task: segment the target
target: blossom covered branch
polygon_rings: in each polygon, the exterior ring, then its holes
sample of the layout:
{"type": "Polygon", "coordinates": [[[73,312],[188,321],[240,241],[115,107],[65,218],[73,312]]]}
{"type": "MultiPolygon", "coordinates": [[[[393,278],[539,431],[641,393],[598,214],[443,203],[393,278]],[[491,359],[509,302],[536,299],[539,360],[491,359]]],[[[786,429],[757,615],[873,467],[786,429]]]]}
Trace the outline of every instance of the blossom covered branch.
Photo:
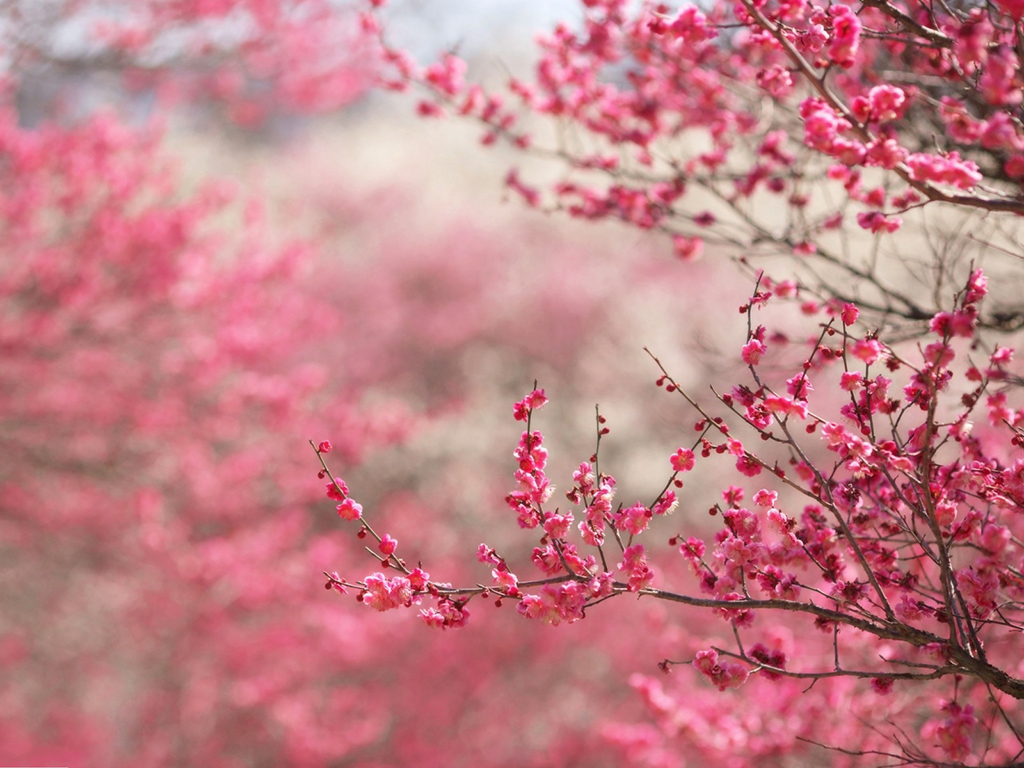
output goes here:
{"type": "MultiPolygon", "coordinates": [[[[506,184],[529,205],[589,220],[610,218],[670,235],[678,258],[696,260],[711,246],[741,247],[746,257],[794,256],[805,285],[829,296],[842,295],[883,320],[921,326],[939,309],[923,298],[947,293],[950,279],[937,267],[918,296],[911,298],[891,271],[879,268],[877,235],[948,226],[940,252],[968,251],[976,244],[952,226],[958,211],[1020,215],[1024,160],[1024,84],[1018,76],[1021,8],[1010,2],[963,8],[906,0],[853,5],[796,1],[631,6],[621,0],[586,0],[580,30],[562,24],[540,42],[541,54],[532,81],[513,76],[505,93],[489,92],[465,79],[467,64],[450,52],[426,67],[387,43],[378,10],[363,17],[366,30],[380,36],[380,57],[393,70],[379,80],[384,87],[425,92],[417,107],[422,115],[460,114],[484,125],[483,144],[506,140],[517,148],[560,159],[571,172],[547,189],[532,185],[514,168],[506,184]],[[544,119],[557,123],[558,143],[545,142],[544,119]]],[[[1015,298],[1008,307],[993,307],[979,319],[980,326],[1015,330],[1024,324],[1024,312],[1015,298]]]]}
{"type": "MultiPolygon", "coordinates": [[[[1024,620],[1020,510],[1024,507],[1024,458],[1005,463],[989,446],[1017,445],[1024,411],[1008,405],[1010,350],[998,346],[974,362],[976,322],[988,283],[976,269],[948,312],[933,317],[927,342],[911,356],[855,330],[859,311],[850,304],[822,306],[820,330],[787,379],[784,342],[754,318],[767,305],[799,297],[793,289],[764,278],[742,310],[748,317],[747,340],[738,354],[747,364],[750,381],[716,397],[724,415],[717,415],[684,391],[663,368],[658,383],[697,410],[696,440],[669,456],[666,487],[651,503],[615,503],[616,479],[598,469],[598,452],[581,462],[565,495],[569,508],[555,506],[543,437],[533,426],[534,412],[548,402],[543,390],[535,390],[515,404],[514,416],[527,424],[515,451],[517,487],[505,499],[519,527],[540,534],[529,560],[542,578],[524,581],[491,546],[479,545],[478,560],[491,568],[491,580],[463,589],[432,580],[420,567],[411,572],[390,552],[380,560],[405,574],[388,578],[382,571],[351,582],[332,575],[327,585],[358,590],[357,599],[378,610],[434,603],[419,614],[431,627],[464,627],[472,599],[493,597],[498,605],[512,600],[523,617],[554,625],[584,620],[589,609],[610,598],[632,594],[711,610],[734,635],[735,648],[713,646],[697,653],[691,664],[721,690],[741,686],[752,675],[817,680],[841,676],[869,679],[880,696],[907,682],[955,680],[957,701],[970,700],[970,712],[994,709],[991,690],[1024,699],[1024,680],[1014,648],[1024,620]],[[669,541],[691,568],[698,594],[659,583],[649,537],[679,505],[685,477],[716,456],[730,459],[743,485],[729,485],[709,511],[723,523],[711,541],[677,533],[669,541]],[[762,642],[762,615],[804,617],[815,630],[833,636],[834,655],[792,657],[762,642]],[[840,632],[853,632],[879,654],[845,662],[835,641],[840,632]],[[846,403],[828,398],[828,391],[843,393],[846,403]],[[743,503],[751,487],[752,505],[743,503]]],[[[987,732],[978,727],[941,746],[946,759],[961,760],[987,732]]],[[[337,480],[327,486],[342,518],[358,507],[337,480]]],[[[359,512],[360,535],[388,542],[373,531],[359,512]]],[[[608,429],[599,415],[598,438],[608,429]]]]}

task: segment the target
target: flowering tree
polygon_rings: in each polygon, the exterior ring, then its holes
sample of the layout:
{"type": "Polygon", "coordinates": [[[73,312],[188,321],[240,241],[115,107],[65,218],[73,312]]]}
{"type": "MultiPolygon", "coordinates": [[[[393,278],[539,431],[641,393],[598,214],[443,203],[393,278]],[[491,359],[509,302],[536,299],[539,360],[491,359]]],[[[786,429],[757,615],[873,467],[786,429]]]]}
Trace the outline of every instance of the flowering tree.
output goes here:
{"type": "Polygon", "coordinates": [[[393,443],[410,431],[399,410],[357,412],[358,394],[329,378],[322,360],[304,339],[339,335],[340,312],[310,289],[312,253],[299,245],[272,247],[254,219],[238,239],[205,234],[211,219],[225,213],[225,197],[214,188],[181,202],[152,135],[140,134],[104,116],[72,128],[19,129],[7,112],[3,129],[5,254],[3,258],[4,370],[0,378],[3,407],[4,574],[25,587],[4,596],[4,758],[29,761],[163,764],[202,756],[216,762],[247,752],[232,734],[249,729],[251,747],[301,764],[358,749],[382,724],[364,717],[363,735],[327,746],[319,734],[346,704],[340,680],[348,663],[329,644],[330,628],[314,631],[306,590],[290,576],[326,554],[302,507],[310,497],[294,479],[297,468],[271,438],[326,411],[349,436],[344,451],[354,462],[369,445],[393,443]],[[318,637],[326,647],[318,678],[336,689],[315,683],[298,664],[267,667],[272,654],[303,647],[318,637]],[[268,701],[278,708],[278,724],[292,723],[286,743],[260,724],[268,701]],[[134,689],[132,714],[120,705],[124,689],[134,689]]]}
{"type": "MultiPolygon", "coordinates": [[[[2,753],[10,762],[503,765],[611,762],[607,742],[630,764],[805,765],[809,762],[1013,765],[1021,756],[1019,629],[1021,473],[1019,379],[1007,338],[1024,316],[1012,294],[1022,156],[1017,6],[758,3],[632,9],[623,2],[586,2],[582,28],[559,27],[543,41],[535,82],[511,81],[511,99],[464,82],[464,64],[452,54],[423,68],[379,38],[381,20],[325,0],[151,3],[11,2],[2,7],[5,75],[0,139],[5,253],[0,263],[4,364],[0,369],[4,575],[2,753]],[[587,354],[604,294],[582,299],[577,317],[537,272],[525,297],[495,299],[507,255],[458,231],[458,248],[386,245],[362,270],[335,271],[303,246],[274,245],[256,204],[232,209],[216,185],[189,196],[160,158],[158,135],[105,116],[60,124],[37,119],[80,114],[74,101],[40,102],[34,78],[92,70],[219,105],[246,126],[271,113],[332,109],[358,94],[369,62],[385,66],[384,87],[421,89],[423,116],[457,111],[484,124],[484,144],[509,143],[563,161],[569,174],[548,188],[513,170],[507,185],[531,206],[663,232],[682,261],[735,249],[752,285],[735,327],[732,359],[746,366],[706,397],[651,360],[688,427],[662,459],[663,484],[645,500],[617,502],[608,448],[616,413],[595,414],[595,446],[581,450],[565,502],[556,502],[540,420],[546,395],[535,387],[514,408],[524,426],[507,495],[509,533],[487,530],[475,574],[423,529],[455,527],[451,496],[414,504],[359,466],[366,448],[405,440],[418,423],[392,396],[401,384],[447,390],[438,373],[476,338],[501,339],[528,353],[561,331],[543,366],[587,354]],[[632,677],[649,719],[628,724],[595,672],[609,654],[620,669],[649,660],[676,674],[632,677]],[[317,434],[323,484],[356,535],[343,542],[317,518],[294,433],[317,434]],[[355,612],[412,605],[423,621],[360,621],[355,612]],[[351,604],[327,604],[308,576],[325,567],[328,587],[355,596],[351,604]],[[513,635],[505,614],[573,629],[513,635]],[[477,690],[502,690],[467,716],[460,703],[477,690]],[[366,577],[351,576],[367,545],[378,563],[366,577]],[[339,462],[356,496],[327,470],[339,462]],[[428,632],[468,624],[479,634],[428,632]]],[[[593,276],[593,264],[563,252],[569,274],[593,276]]]]}
{"type": "MultiPolygon", "coordinates": [[[[659,386],[684,400],[694,431],[665,462],[665,486],[652,499],[615,501],[616,482],[600,458],[607,417],[596,414],[596,447],[585,451],[566,491],[555,497],[537,411],[548,399],[536,388],[515,404],[514,417],[526,426],[515,452],[514,487],[506,497],[510,518],[534,540],[527,556],[481,544],[476,556],[490,574],[471,586],[454,586],[412,562],[327,466],[329,443],[315,445],[328,495],[369,547],[380,569],[357,580],[330,573],[328,583],[376,611],[415,606],[426,625],[444,629],[466,626],[475,604],[513,605],[527,619],[553,625],[578,622],[607,601],[629,595],[701,610],[721,619],[721,630],[699,646],[683,639],[660,665],[666,673],[682,662],[731,698],[671,694],[655,677],[635,678],[656,726],[608,729],[630,760],[671,766],[691,754],[732,765],[786,764],[814,758],[839,764],[1010,765],[1024,756],[1024,672],[1016,650],[1022,628],[1023,415],[1012,349],[991,334],[1020,327],[1020,303],[987,306],[988,282],[979,261],[1004,281],[1015,274],[993,257],[1020,260],[1015,218],[1023,213],[1024,141],[1018,56],[1023,8],[1007,1],[985,6],[876,2],[861,5],[742,1],[697,7],[586,0],[581,30],[561,26],[544,39],[535,81],[511,80],[512,101],[464,82],[464,64],[451,54],[424,68],[382,41],[381,55],[396,71],[383,85],[427,89],[418,111],[428,117],[450,110],[483,122],[485,145],[504,140],[561,158],[571,173],[545,192],[511,172],[506,181],[529,203],[588,219],[613,218],[670,235],[679,258],[694,259],[708,246],[739,246],[742,266],[755,275],[734,351],[747,373],[706,398],[686,391],[652,353],[659,386]],[[715,499],[684,492],[684,480],[724,460],[730,468],[715,499]],[[706,535],[663,520],[678,506],[704,508],[721,523],[706,535]],[[563,142],[543,149],[520,112],[556,120],[563,142]],[[770,277],[754,259],[791,258],[795,274],[770,277]],[[930,257],[910,263],[906,254],[930,243],[930,257]],[[787,319],[784,304],[797,302],[806,320],[787,319]],[[924,237],[939,216],[948,223],[931,242],[924,237]],[[667,538],[675,561],[659,552],[667,538]]],[[[379,33],[381,21],[368,15],[363,28],[379,33]]]]}

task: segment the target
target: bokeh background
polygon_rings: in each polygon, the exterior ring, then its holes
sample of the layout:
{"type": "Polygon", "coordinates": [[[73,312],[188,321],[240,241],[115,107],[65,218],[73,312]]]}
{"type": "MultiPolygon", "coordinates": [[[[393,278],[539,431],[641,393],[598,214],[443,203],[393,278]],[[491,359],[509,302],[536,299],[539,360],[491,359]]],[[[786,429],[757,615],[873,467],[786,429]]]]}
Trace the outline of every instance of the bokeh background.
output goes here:
{"type": "MultiPolygon", "coordinates": [[[[722,328],[720,307],[740,303],[749,287],[713,251],[697,264],[682,264],[659,235],[545,215],[510,199],[502,180],[512,164],[556,175],[541,159],[480,144],[479,126],[417,118],[412,97],[367,90],[359,50],[317,49],[335,33],[239,26],[233,18],[188,23],[203,3],[165,3],[156,36],[117,30],[124,6],[46,1],[4,5],[5,102],[0,129],[0,460],[0,764],[9,765],[130,766],[438,766],[617,765],[645,737],[643,704],[627,683],[634,671],[653,673],[660,658],[686,655],[685,614],[642,605],[608,604],[579,624],[554,628],[525,623],[511,606],[472,605],[469,627],[447,632],[429,629],[410,610],[382,616],[324,587],[324,570],[359,580],[376,565],[325,497],[309,440],[332,440],[331,469],[346,480],[377,528],[397,537],[402,555],[445,581],[476,583],[490,573],[472,557],[481,541],[509,553],[530,551],[502,500],[514,484],[512,452],[521,430],[510,408],[538,380],[553,402],[538,417],[552,454],[549,473],[565,490],[575,466],[593,452],[595,403],[610,420],[601,466],[619,478],[621,500],[654,498],[667,476],[669,456],[693,425],[681,403],[658,390],[646,345],[686,384],[699,388],[708,370],[732,366],[719,350],[742,342],[742,317],[722,328]],[[189,35],[211,35],[216,44],[195,55],[189,35]]],[[[391,41],[425,60],[449,49],[468,59],[470,77],[486,83],[529,70],[534,33],[579,13],[573,2],[441,2],[396,3],[389,13],[391,41]]]]}

